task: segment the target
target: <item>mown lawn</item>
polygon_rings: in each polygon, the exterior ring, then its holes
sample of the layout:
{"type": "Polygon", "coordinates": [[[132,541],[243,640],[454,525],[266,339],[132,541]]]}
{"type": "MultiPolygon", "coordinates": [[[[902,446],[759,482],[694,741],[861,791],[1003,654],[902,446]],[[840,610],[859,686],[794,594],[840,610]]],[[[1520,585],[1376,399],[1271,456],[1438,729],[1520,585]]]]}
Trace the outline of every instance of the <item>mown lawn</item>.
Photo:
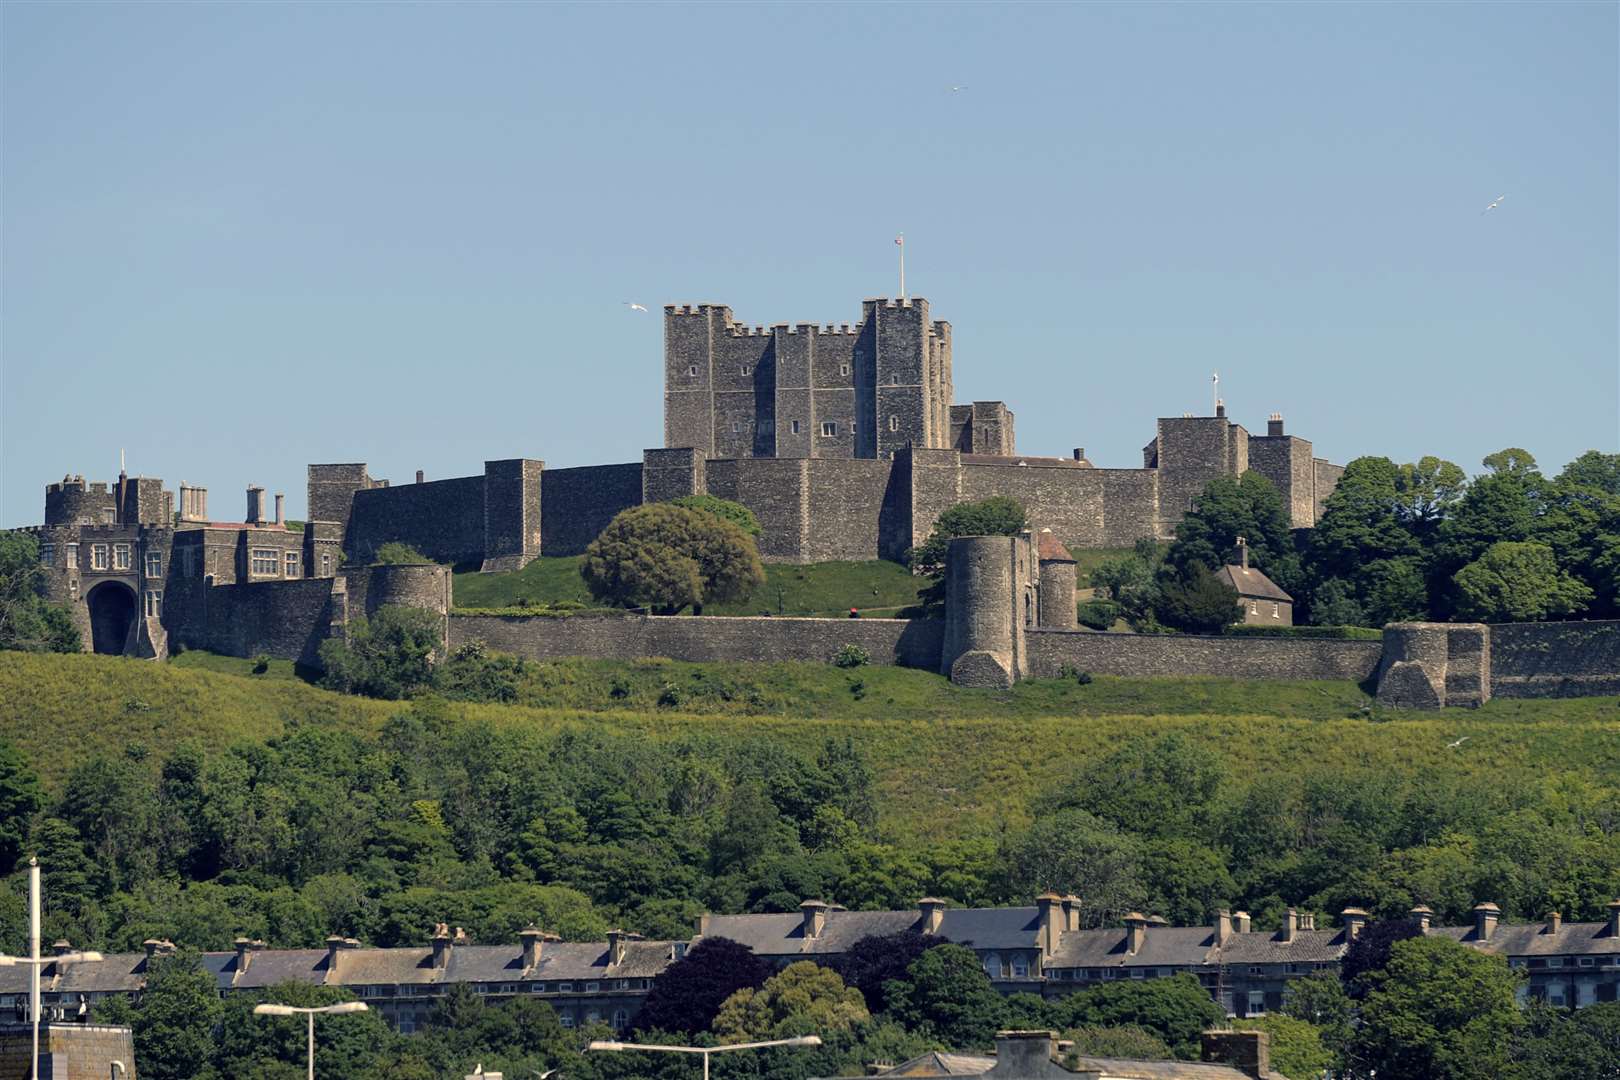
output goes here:
{"type": "MultiPolygon", "coordinates": [[[[1307,764],[1395,770],[1404,774],[1485,776],[1512,789],[1620,775],[1620,698],[1492,702],[1480,709],[1428,713],[1375,711],[1354,684],[1187,679],[1035,680],[1005,692],[957,688],[932,673],[890,668],[837,669],[828,665],[565,661],[534,665],[517,706],[443,703],[456,721],[550,732],[595,730],[639,739],[764,740],[812,757],[827,739],[850,737],[866,754],[878,779],[882,832],[895,839],[956,837],[1028,820],[1030,799],[1128,740],[1177,732],[1215,752],[1233,773],[1257,777],[1307,764]],[[1463,735],[1470,737],[1456,750],[1445,745],[1463,735]]],[[[189,739],[211,750],[271,738],[298,725],[315,724],[370,734],[409,704],[344,697],[289,679],[208,671],[197,653],[184,666],[100,657],[0,653],[0,735],[18,745],[53,788],[87,755],[144,749],[154,768],[167,749],[189,739]]]]}
{"type": "MultiPolygon", "coordinates": [[[[738,601],[706,606],[705,615],[756,615],[766,611],[783,615],[845,615],[852,606],[874,615],[893,617],[902,609],[916,604],[919,590],[930,584],[896,563],[882,561],[832,562],[805,565],[766,564],[766,584],[738,601]]],[[[525,600],[529,606],[550,606],[562,601],[596,606],[579,574],[580,557],[541,557],[517,573],[481,574],[474,569],[455,572],[453,602],[457,608],[509,608],[525,600]]]]}

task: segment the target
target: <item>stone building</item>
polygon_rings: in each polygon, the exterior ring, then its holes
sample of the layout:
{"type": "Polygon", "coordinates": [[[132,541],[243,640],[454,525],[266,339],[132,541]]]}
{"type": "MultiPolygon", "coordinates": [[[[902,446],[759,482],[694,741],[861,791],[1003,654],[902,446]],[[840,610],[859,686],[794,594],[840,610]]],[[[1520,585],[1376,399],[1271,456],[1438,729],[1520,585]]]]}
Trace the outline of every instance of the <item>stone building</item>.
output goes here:
{"type": "MultiPolygon", "coordinates": [[[[39,1080],[138,1080],[131,1030],[128,1026],[49,1021],[41,1024],[39,1030],[39,1080]]],[[[32,1080],[33,1028],[31,1024],[0,1024],[0,1080],[32,1080]]]]}
{"type": "Polygon", "coordinates": [[[1232,562],[1216,572],[1217,579],[1233,588],[1237,594],[1243,613],[1242,624],[1249,625],[1293,626],[1293,598],[1273,582],[1263,572],[1249,565],[1249,553],[1245,538],[1238,536],[1232,562]]]}

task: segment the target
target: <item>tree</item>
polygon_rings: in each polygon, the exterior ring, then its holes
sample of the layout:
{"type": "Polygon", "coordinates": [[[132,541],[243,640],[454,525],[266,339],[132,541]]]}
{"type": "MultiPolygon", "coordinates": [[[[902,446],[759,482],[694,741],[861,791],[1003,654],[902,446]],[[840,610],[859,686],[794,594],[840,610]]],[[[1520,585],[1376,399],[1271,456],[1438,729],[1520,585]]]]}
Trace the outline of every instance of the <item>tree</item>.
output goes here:
{"type": "Polygon", "coordinates": [[[1142,854],[1140,841],[1084,810],[1071,808],[1040,816],[1029,828],[1006,843],[998,860],[1003,868],[1003,895],[1027,897],[1048,891],[1085,897],[1081,915],[1089,926],[1112,925],[1126,913],[1142,906],[1146,898],[1140,867],[1142,854]]]}
{"type": "Polygon", "coordinates": [[[1136,1026],[1151,1032],[1163,1040],[1178,1058],[1196,1060],[1199,1055],[1201,1031],[1224,1024],[1226,1014],[1192,974],[1179,974],[1168,978],[1112,983],[1074,993],[1053,1005],[1059,1027],[1084,1026],[1136,1026]]]}
{"type": "Polygon", "coordinates": [[[1278,1014],[1238,1021],[1234,1025],[1237,1030],[1268,1032],[1271,1068],[1292,1080],[1318,1080],[1334,1063],[1336,1056],[1324,1043],[1321,1031],[1309,1022],[1287,1015],[1278,1014]]]}
{"type": "Polygon", "coordinates": [[[45,599],[47,576],[39,561],[39,544],[33,536],[19,531],[0,531],[0,650],[72,653],[82,651],[81,638],[66,609],[45,599]]]}
{"type": "Polygon", "coordinates": [[[944,603],[945,593],[944,583],[950,540],[967,536],[1016,535],[1028,527],[1026,511],[1020,503],[1005,496],[993,496],[980,501],[955,504],[939,515],[927,540],[906,553],[906,561],[913,571],[926,574],[934,579],[934,584],[919,594],[926,605],[938,605],[944,603]]]}
{"type": "Polygon", "coordinates": [[[1082,1057],[1096,1057],[1147,1060],[1167,1060],[1175,1056],[1167,1043],[1155,1033],[1134,1025],[1114,1026],[1088,1026],[1064,1029],[1060,1038],[1074,1043],[1070,1055],[1070,1068],[1079,1063],[1073,1060],[1082,1057]]]}
{"type": "Polygon", "coordinates": [[[906,978],[889,981],[884,990],[891,1015],[913,1030],[923,1028],[950,1047],[977,1048],[990,1046],[1007,1010],[1004,998],[994,989],[975,952],[956,944],[943,944],[925,951],[907,970],[906,978]]]}
{"type": "Polygon", "coordinates": [[[1511,1044],[1521,1019],[1514,995],[1518,976],[1502,957],[1479,952],[1447,938],[1430,936],[1395,943],[1386,967],[1367,975],[1369,990],[1361,1006],[1361,1022],[1350,1042],[1348,1054],[1355,1076],[1376,1076],[1381,1080],[1495,1080],[1507,1071],[1511,1044]]]}
{"type": "Polygon", "coordinates": [[[1167,551],[1165,560],[1185,583],[1201,576],[1195,571],[1221,567],[1231,562],[1237,538],[1245,538],[1251,563],[1287,591],[1296,590],[1300,583],[1300,563],[1294,548],[1291,519],[1279,493],[1269,480],[1251,469],[1238,477],[1218,477],[1210,481],[1176,528],[1176,538],[1167,551]]]}
{"type": "Polygon", "coordinates": [[[1360,1000],[1371,986],[1371,978],[1387,966],[1394,946],[1401,941],[1422,936],[1421,925],[1415,917],[1373,921],[1364,926],[1346,950],[1340,964],[1339,976],[1346,992],[1351,999],[1360,1000]]]}
{"type": "Polygon", "coordinates": [[[1593,598],[1593,590],[1560,570],[1551,548],[1539,543],[1502,541],[1491,545],[1480,558],[1463,567],[1453,578],[1457,595],[1457,613],[1460,618],[1479,621],[1534,621],[1579,610],[1593,598]]]}
{"type": "Polygon", "coordinates": [[[1121,829],[1166,840],[1195,837],[1206,827],[1225,775],[1221,760],[1206,747],[1177,732],[1154,739],[1136,737],[1084,769],[1073,785],[1060,796],[1062,804],[1079,806],[1121,829]]]}
{"type": "Polygon", "coordinates": [[[44,804],[38,776],[22,753],[5,740],[0,738],[0,876],[8,875],[20,857],[32,817],[44,804]]]}
{"type": "Polygon", "coordinates": [[[1101,562],[1089,572],[1089,582],[1099,594],[1117,605],[1134,628],[1141,630],[1152,623],[1159,594],[1159,572],[1164,560],[1164,550],[1152,537],[1138,540],[1129,554],[1101,562]]]}
{"type": "Polygon", "coordinates": [[[1620,496],[1620,454],[1591,450],[1584,453],[1568,464],[1558,476],[1557,480],[1596,489],[1613,496],[1620,496]]]}
{"type": "Polygon", "coordinates": [[[737,991],[762,986],[773,972],[769,962],[756,956],[748,947],[726,938],[703,938],[681,958],[667,968],[655,982],[636,1018],[637,1029],[648,1032],[666,1032],[690,1035],[709,1029],[724,1003],[737,991]]]}
{"type": "MultiPolygon", "coordinates": [[[[260,992],[230,995],[222,1005],[214,1066],[223,1077],[248,1076],[254,1066],[278,1064],[301,1070],[307,1059],[307,1029],[304,1017],[277,1018],[254,1016],[253,1006],[265,1002],[304,1007],[320,1007],[353,999],[345,988],[315,986],[295,980],[273,985],[260,992]]],[[[316,1071],[318,1076],[359,1076],[379,1062],[389,1038],[389,1028],[379,1012],[317,1018],[316,1071]]]]}
{"type": "Polygon", "coordinates": [[[712,514],[665,503],[636,506],[621,512],[586,549],[580,571],[594,598],[614,605],[651,607],[663,614],[675,614],[690,605],[700,614],[703,605],[740,598],[764,583],[764,571],[752,538],[737,526],[712,514]]]}
{"type": "Polygon", "coordinates": [[[672,505],[702,512],[733,524],[751,537],[759,537],[762,531],[760,523],[752,510],[739,503],[706,494],[679,497],[670,501],[672,505]]]}
{"type": "Polygon", "coordinates": [[[946,939],[908,930],[893,934],[868,936],[853,943],[839,959],[839,969],[845,983],[861,992],[870,1013],[876,1014],[887,1011],[888,1005],[885,988],[890,980],[904,978],[910,966],[927,950],[944,943],[946,939]]]}
{"type": "Polygon", "coordinates": [[[741,989],[724,1002],[711,1027],[723,1042],[756,1041],[800,1035],[848,1031],[869,1019],[868,1009],[860,990],[847,986],[837,972],[807,960],[791,964],[756,989],[741,989]]]}
{"type": "Polygon", "coordinates": [[[1309,1023],[1319,1030],[1322,1043],[1328,1050],[1341,1053],[1351,1033],[1353,1005],[1345,991],[1343,981],[1333,971],[1317,971],[1307,976],[1289,981],[1284,1000],[1283,1015],[1309,1023]]]}
{"type": "Polygon", "coordinates": [[[1400,465],[1396,474],[1397,508],[1399,516],[1416,537],[1421,538],[1430,534],[1449,510],[1462,496],[1467,486],[1467,475],[1461,467],[1449,461],[1432,456],[1424,456],[1418,462],[1400,465]]]}
{"type": "Polygon", "coordinates": [[[1620,1076],[1620,1003],[1602,1003],[1570,1011],[1532,1000],[1525,1012],[1524,1024],[1512,1048],[1512,1080],[1572,1080],[1576,1078],[1611,1080],[1620,1076]]]}
{"type": "Polygon", "coordinates": [[[442,618],[424,609],[391,605],[380,608],[371,619],[357,618],[350,621],[345,639],[333,638],[321,643],[319,653],[324,672],[321,684],[331,689],[391,700],[406,698],[431,683],[435,652],[443,646],[442,618]]]}
{"type": "Polygon", "coordinates": [[[1201,567],[1194,566],[1189,572],[1189,578],[1174,578],[1161,582],[1156,611],[1159,623],[1190,633],[1218,634],[1227,626],[1240,621],[1244,615],[1236,591],[1229,585],[1201,567]]]}
{"type": "Polygon", "coordinates": [[[1397,466],[1385,457],[1363,457],[1352,460],[1328,499],[1309,539],[1305,557],[1309,618],[1316,625],[1373,625],[1422,617],[1429,608],[1422,558],[1423,546],[1415,531],[1431,532],[1439,526],[1437,517],[1458,498],[1461,468],[1428,456],[1415,465],[1397,466]]]}
{"type": "Polygon", "coordinates": [[[142,1075],[155,1080],[186,1080],[201,1073],[215,1055],[214,1030],[222,1008],[213,976],[203,966],[200,954],[188,948],[150,962],[146,975],[146,984],[135,1010],[134,1041],[142,1075]]]}

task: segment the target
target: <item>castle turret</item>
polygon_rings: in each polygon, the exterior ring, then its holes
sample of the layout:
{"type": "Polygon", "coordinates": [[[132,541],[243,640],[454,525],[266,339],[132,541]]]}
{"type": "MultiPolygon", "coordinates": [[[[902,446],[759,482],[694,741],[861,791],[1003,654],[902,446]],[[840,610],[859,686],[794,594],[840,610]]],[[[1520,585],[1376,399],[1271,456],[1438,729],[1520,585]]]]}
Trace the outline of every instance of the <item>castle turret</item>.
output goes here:
{"type": "Polygon", "coordinates": [[[1017,537],[997,536],[962,537],[951,541],[948,554],[946,620],[941,672],[962,685],[1008,687],[1026,672],[1023,629],[1026,622],[1034,622],[1034,601],[1031,577],[1031,540],[1027,533],[1017,537]]]}

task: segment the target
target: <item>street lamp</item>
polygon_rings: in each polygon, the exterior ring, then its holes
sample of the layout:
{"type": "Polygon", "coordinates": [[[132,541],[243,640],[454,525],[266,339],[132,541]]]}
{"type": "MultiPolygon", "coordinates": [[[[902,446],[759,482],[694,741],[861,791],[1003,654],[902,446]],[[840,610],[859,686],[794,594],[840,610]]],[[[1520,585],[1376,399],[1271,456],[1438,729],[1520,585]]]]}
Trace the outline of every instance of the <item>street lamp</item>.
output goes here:
{"type": "Polygon", "coordinates": [[[615,1041],[591,1041],[586,1050],[611,1052],[640,1051],[685,1053],[702,1055],[704,1080],[709,1080],[711,1055],[724,1052],[781,1046],[810,1048],[823,1045],[819,1036],[810,1035],[784,1039],[705,1047],[697,1047],[626,1043],[615,1041]]]}
{"type": "Polygon", "coordinates": [[[368,1011],[368,1007],[364,1002],[350,1001],[322,1007],[298,1007],[276,1004],[261,1004],[254,1007],[254,1015],[284,1017],[302,1014],[308,1017],[308,1065],[307,1074],[308,1080],[314,1080],[315,1043],[314,1038],[314,1022],[316,1014],[348,1014],[368,1011]]]}
{"type": "Polygon", "coordinates": [[[40,997],[40,975],[42,967],[50,963],[83,962],[100,962],[103,958],[99,952],[89,951],[72,952],[45,958],[40,957],[41,929],[41,902],[40,871],[36,857],[29,857],[30,906],[30,956],[24,957],[0,956],[0,966],[29,965],[31,969],[30,1009],[32,1022],[32,1059],[31,1080],[39,1080],[39,1027],[41,1006],[40,997]]]}

